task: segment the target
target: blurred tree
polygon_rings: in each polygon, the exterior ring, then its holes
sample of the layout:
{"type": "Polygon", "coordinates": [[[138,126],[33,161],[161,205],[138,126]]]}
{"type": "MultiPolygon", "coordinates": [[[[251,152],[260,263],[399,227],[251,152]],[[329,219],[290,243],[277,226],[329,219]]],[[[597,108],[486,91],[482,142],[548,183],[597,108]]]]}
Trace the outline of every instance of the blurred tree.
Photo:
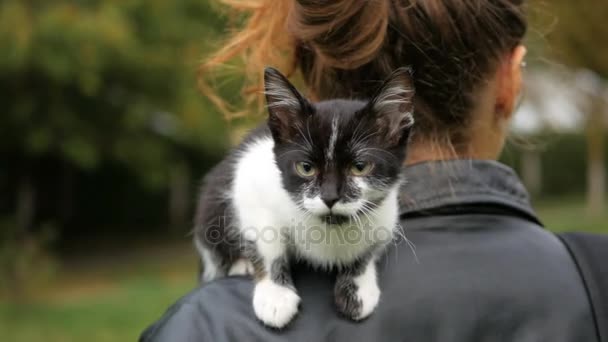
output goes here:
{"type": "Polygon", "coordinates": [[[108,161],[124,165],[137,174],[137,178],[149,186],[166,186],[170,183],[181,185],[184,180],[169,181],[169,175],[183,175],[184,155],[191,151],[220,150],[227,143],[220,115],[208,115],[212,107],[197,94],[195,79],[196,63],[213,37],[219,36],[224,26],[224,18],[205,1],[197,0],[166,1],[162,0],[107,0],[67,1],[5,0],[0,3],[0,81],[2,104],[0,118],[0,153],[16,156],[9,166],[19,178],[14,195],[19,226],[26,228],[31,225],[36,211],[37,191],[33,177],[38,160],[51,157],[65,162],[68,177],[70,169],[91,170],[108,161]]]}
{"type": "Polygon", "coordinates": [[[608,16],[608,1],[586,0],[581,0],[574,3],[568,0],[556,0],[551,2],[550,8],[554,9],[558,21],[554,31],[547,37],[554,51],[560,59],[570,66],[576,68],[587,69],[598,75],[601,79],[589,82],[590,88],[588,92],[591,98],[588,113],[586,129],[588,146],[587,151],[588,162],[587,183],[588,206],[591,213],[597,214],[601,212],[605,206],[606,200],[606,169],[603,151],[606,127],[606,121],[605,116],[608,108],[605,98],[607,93],[605,81],[608,77],[608,45],[604,40],[608,35],[608,27],[604,24],[608,16]]]}
{"type": "Polygon", "coordinates": [[[607,79],[608,75],[608,44],[603,40],[608,32],[605,21],[608,16],[608,2],[593,0],[580,0],[574,4],[567,0],[553,0],[547,8],[552,9],[557,18],[555,29],[548,36],[549,41],[553,47],[554,52],[558,54],[559,58],[574,67],[585,68],[592,70],[607,79]]]}

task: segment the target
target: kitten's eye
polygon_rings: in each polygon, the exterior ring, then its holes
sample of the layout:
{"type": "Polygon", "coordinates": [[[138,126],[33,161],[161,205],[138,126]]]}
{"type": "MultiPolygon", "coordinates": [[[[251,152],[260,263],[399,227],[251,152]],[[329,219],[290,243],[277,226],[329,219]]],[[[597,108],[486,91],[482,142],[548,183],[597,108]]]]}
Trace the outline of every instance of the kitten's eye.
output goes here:
{"type": "Polygon", "coordinates": [[[315,175],[317,171],[316,169],[311,163],[307,162],[298,162],[295,164],[295,168],[298,174],[303,177],[311,177],[315,175]]]}
{"type": "Polygon", "coordinates": [[[369,174],[373,167],[373,164],[368,162],[364,162],[358,161],[353,164],[351,168],[351,173],[355,176],[364,176],[369,174]]]}

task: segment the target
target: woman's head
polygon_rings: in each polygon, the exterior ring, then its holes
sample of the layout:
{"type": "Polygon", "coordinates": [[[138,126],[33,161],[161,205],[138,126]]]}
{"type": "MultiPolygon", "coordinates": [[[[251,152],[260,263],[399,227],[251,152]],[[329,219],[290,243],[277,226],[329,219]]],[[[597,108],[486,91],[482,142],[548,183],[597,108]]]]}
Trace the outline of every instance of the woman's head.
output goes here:
{"type": "Polygon", "coordinates": [[[235,6],[251,5],[252,15],[246,28],[234,37],[233,44],[210,60],[212,65],[238,54],[245,55],[250,78],[257,83],[256,75],[268,64],[299,71],[312,97],[320,100],[339,97],[353,98],[369,98],[379,83],[398,67],[411,66],[414,72],[416,116],[415,139],[413,146],[422,146],[456,155],[491,157],[492,151],[480,151],[480,147],[500,150],[520,82],[519,65],[525,51],[520,45],[527,28],[521,0],[291,0],[239,1],[235,6]]]}

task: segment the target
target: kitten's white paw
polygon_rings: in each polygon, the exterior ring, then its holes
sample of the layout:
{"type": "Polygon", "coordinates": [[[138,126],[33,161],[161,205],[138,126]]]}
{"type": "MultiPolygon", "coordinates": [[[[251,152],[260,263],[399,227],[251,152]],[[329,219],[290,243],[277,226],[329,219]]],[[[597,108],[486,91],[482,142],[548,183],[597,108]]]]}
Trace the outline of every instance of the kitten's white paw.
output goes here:
{"type": "Polygon", "coordinates": [[[341,278],[337,280],[335,291],[335,300],[338,311],[348,318],[356,321],[363,320],[373,313],[379,302],[381,292],[377,283],[374,270],[373,267],[368,267],[364,273],[353,278],[341,278]]]}
{"type": "Polygon", "coordinates": [[[359,302],[361,306],[359,312],[352,318],[356,320],[361,320],[369,316],[373,312],[377,305],[379,301],[380,295],[380,290],[374,278],[373,281],[363,281],[355,282],[359,287],[356,292],[359,302]]]}
{"type": "Polygon", "coordinates": [[[253,264],[249,260],[242,258],[234,262],[229,270],[228,274],[229,276],[248,275],[252,275],[254,270],[253,264]]]}
{"type": "Polygon", "coordinates": [[[298,312],[298,306],[301,299],[293,289],[278,284],[269,279],[264,279],[256,284],[253,297],[253,305],[256,316],[267,325],[276,328],[281,328],[288,324],[298,312]]]}

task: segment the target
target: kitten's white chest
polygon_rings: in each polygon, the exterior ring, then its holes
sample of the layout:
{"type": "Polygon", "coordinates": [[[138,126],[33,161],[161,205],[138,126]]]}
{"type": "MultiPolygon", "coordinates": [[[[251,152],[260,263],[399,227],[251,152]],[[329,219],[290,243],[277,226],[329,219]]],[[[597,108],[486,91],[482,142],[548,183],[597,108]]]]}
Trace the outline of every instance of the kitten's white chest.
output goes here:
{"type": "Polygon", "coordinates": [[[389,196],[376,210],[373,217],[362,217],[341,226],[329,225],[316,218],[310,218],[298,226],[291,228],[294,253],[300,257],[320,266],[326,266],[347,264],[355,260],[372,248],[381,247],[391,242],[398,225],[397,219],[398,215],[398,209],[396,196],[389,196]]]}
{"type": "Polygon", "coordinates": [[[313,263],[320,266],[329,266],[349,263],[353,261],[368,250],[374,245],[370,234],[370,230],[362,229],[355,225],[345,226],[333,226],[322,224],[318,225],[314,225],[304,228],[297,229],[293,237],[293,248],[296,255],[313,263]]]}

